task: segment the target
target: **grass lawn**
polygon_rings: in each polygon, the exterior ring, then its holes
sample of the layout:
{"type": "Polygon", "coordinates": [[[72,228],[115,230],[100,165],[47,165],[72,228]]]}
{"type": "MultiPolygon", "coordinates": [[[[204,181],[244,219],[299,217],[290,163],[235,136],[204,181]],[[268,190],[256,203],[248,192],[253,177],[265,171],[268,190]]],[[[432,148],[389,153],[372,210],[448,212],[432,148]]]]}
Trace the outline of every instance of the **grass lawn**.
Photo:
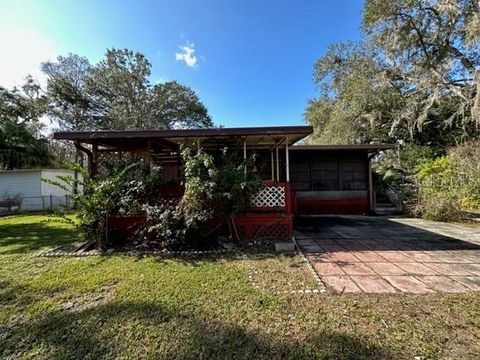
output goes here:
{"type": "Polygon", "coordinates": [[[293,290],[315,287],[315,281],[298,256],[285,256],[265,254],[211,257],[192,259],[138,258],[121,256],[72,258],[43,258],[31,256],[42,249],[78,241],[79,233],[69,225],[44,221],[48,216],[31,215],[0,218],[0,358],[76,358],[87,359],[110,358],[199,359],[256,358],[333,358],[344,359],[377,358],[477,358],[480,353],[480,294],[380,295],[337,295],[329,293],[318,295],[278,294],[277,290],[293,290]],[[249,277],[254,270],[257,288],[252,283],[249,277]]]}

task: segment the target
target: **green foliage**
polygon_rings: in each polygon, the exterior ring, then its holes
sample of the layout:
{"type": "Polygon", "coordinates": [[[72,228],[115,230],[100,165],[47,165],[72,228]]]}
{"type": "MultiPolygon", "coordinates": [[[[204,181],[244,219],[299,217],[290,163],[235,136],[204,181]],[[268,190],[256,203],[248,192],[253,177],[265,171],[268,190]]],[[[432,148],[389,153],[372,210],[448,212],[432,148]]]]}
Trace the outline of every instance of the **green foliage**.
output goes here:
{"type": "Polygon", "coordinates": [[[473,123],[480,126],[480,94],[477,90],[480,85],[480,61],[478,43],[480,36],[478,32],[478,20],[480,16],[480,7],[477,0],[441,0],[437,1],[415,0],[387,1],[379,0],[366,0],[364,8],[363,28],[370,43],[377,47],[389,61],[390,79],[400,85],[404,95],[416,94],[420,100],[416,108],[418,112],[416,122],[420,127],[431,109],[443,96],[456,98],[458,102],[451,117],[440,121],[452,122],[456,119],[463,123],[473,123]]]}
{"type": "Polygon", "coordinates": [[[176,207],[166,207],[162,204],[145,207],[148,222],[142,232],[144,239],[148,242],[150,238],[159,239],[166,248],[175,250],[187,248],[205,247],[210,240],[205,224],[209,221],[215,219],[225,219],[226,223],[231,223],[231,216],[246,211],[249,206],[251,197],[261,188],[261,181],[258,175],[248,172],[246,178],[244,169],[254,162],[254,156],[244,161],[235,150],[230,152],[225,148],[217,159],[212,155],[202,150],[194,151],[189,148],[183,148],[182,153],[185,176],[184,185],[185,189],[183,197],[176,207]]]}
{"type": "Polygon", "coordinates": [[[249,170],[245,175],[245,167],[250,167],[255,161],[254,155],[244,161],[239,151],[223,149],[220,155],[216,160],[214,156],[201,150],[196,152],[187,148],[182,151],[182,155],[185,165],[185,201],[188,212],[195,212],[205,210],[216,216],[220,215],[227,216],[244,212],[248,208],[251,197],[260,189],[261,183],[260,177],[255,173],[249,170]]]}
{"type": "Polygon", "coordinates": [[[0,86],[0,169],[8,169],[25,168],[50,165],[52,159],[47,147],[47,141],[40,134],[41,127],[40,118],[47,112],[47,103],[46,98],[42,95],[39,85],[29,77],[21,89],[14,88],[10,91],[0,86]]]}
{"type": "Polygon", "coordinates": [[[107,246],[106,239],[106,216],[114,214],[133,214],[137,213],[141,210],[139,202],[138,194],[142,185],[135,182],[128,182],[128,177],[132,171],[139,167],[139,163],[132,163],[111,177],[105,179],[91,178],[84,168],[77,164],[69,165],[65,165],[69,168],[81,174],[80,178],[76,179],[70,176],[57,176],[58,180],[43,179],[43,181],[59,187],[67,191],[75,187],[79,188],[84,190],[73,195],[73,201],[78,212],[78,225],[83,231],[85,240],[97,242],[99,248],[103,248],[107,246]]]}
{"type": "Polygon", "coordinates": [[[304,117],[316,130],[310,141],[324,143],[359,143],[403,141],[420,145],[443,147],[453,146],[466,140],[478,138],[480,119],[480,51],[478,47],[479,34],[474,31],[479,27],[480,8],[475,0],[445,0],[434,2],[422,0],[403,0],[399,1],[367,0],[364,6],[363,30],[364,34],[362,41],[333,44],[316,63],[314,69],[314,80],[319,89],[319,96],[309,101],[304,117]]]}
{"type": "Polygon", "coordinates": [[[141,162],[133,162],[119,171],[103,177],[90,178],[87,172],[79,165],[68,166],[73,170],[78,171],[82,176],[78,179],[68,176],[58,176],[58,181],[44,180],[67,191],[75,187],[83,190],[73,196],[73,200],[78,211],[79,226],[83,231],[86,240],[96,241],[100,248],[107,247],[105,222],[108,215],[146,215],[146,222],[137,234],[145,245],[159,244],[163,247],[174,250],[208,246],[209,237],[204,225],[209,221],[215,219],[224,219],[229,223],[232,215],[244,212],[248,209],[251,197],[260,189],[262,183],[258,175],[250,171],[245,178],[244,168],[253,165],[254,156],[244,161],[238,152],[225,150],[217,157],[202,150],[194,151],[186,147],[182,152],[185,173],[184,194],[177,205],[166,204],[160,190],[164,184],[159,167],[152,167],[146,176],[141,162]]]}
{"type": "Polygon", "coordinates": [[[418,214],[428,219],[447,221],[457,220],[461,219],[466,211],[476,210],[480,210],[480,151],[478,142],[473,142],[459,147],[453,148],[444,156],[420,164],[417,168],[416,175],[416,179],[418,183],[419,193],[418,205],[415,210],[418,214]]]}
{"type": "Polygon", "coordinates": [[[65,56],[59,56],[55,62],[48,62],[42,63],[42,71],[48,76],[47,93],[50,105],[49,115],[56,121],[60,129],[64,130],[79,131],[89,129],[100,129],[104,127],[99,116],[102,110],[88,87],[88,80],[91,76],[92,66],[87,58],[72,54],[65,56]]]}
{"type": "Polygon", "coordinates": [[[47,62],[42,65],[42,69],[48,76],[48,97],[51,104],[50,114],[63,130],[90,130],[103,129],[107,130],[187,128],[196,127],[211,127],[213,124],[206,108],[193,90],[174,81],[161,84],[152,85],[149,80],[151,65],[143,54],[126,49],[108,49],[103,60],[92,66],[87,59],[73,54],[64,57],[60,56],[56,62],[47,62]]]}
{"type": "Polygon", "coordinates": [[[190,88],[175,81],[171,81],[163,83],[156,84],[151,88],[150,93],[149,107],[150,113],[150,123],[141,127],[145,128],[206,128],[214,126],[212,120],[207,110],[196,93],[190,88]]]}
{"type": "Polygon", "coordinates": [[[402,184],[414,182],[414,176],[417,170],[417,167],[423,163],[431,160],[442,153],[429,146],[422,146],[410,144],[398,147],[397,149],[386,152],[379,157],[373,166],[374,171],[381,176],[382,181],[383,181],[394,186],[399,186],[402,184]]]}

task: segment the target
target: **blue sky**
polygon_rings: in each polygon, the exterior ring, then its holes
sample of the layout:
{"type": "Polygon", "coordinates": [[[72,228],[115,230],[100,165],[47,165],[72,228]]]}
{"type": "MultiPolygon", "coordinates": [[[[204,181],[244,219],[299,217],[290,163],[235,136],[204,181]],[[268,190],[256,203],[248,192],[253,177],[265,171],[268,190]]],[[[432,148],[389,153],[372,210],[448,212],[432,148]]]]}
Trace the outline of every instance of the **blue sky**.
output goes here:
{"type": "Polygon", "coordinates": [[[93,64],[101,59],[107,47],[127,48],[144,53],[152,64],[151,82],[176,80],[193,88],[207,107],[215,122],[229,127],[244,126],[292,125],[303,124],[303,113],[308,99],[315,96],[315,87],[312,81],[313,65],[331,43],[359,38],[362,0],[274,1],[184,0],[168,1],[48,0],[14,1],[0,0],[0,46],[4,50],[0,60],[0,85],[11,86],[26,72],[32,73],[42,81],[38,68],[39,61],[71,52],[86,56],[93,64]]]}

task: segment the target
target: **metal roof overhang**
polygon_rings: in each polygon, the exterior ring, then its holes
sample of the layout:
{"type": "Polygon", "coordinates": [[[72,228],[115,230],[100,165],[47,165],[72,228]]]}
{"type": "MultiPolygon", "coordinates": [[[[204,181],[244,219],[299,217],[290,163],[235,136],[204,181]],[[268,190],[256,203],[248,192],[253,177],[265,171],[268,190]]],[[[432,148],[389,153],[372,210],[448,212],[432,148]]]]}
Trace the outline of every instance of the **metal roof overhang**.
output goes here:
{"type": "Polygon", "coordinates": [[[80,143],[95,144],[108,148],[122,150],[134,149],[144,147],[149,143],[162,147],[169,147],[174,148],[183,143],[191,143],[200,141],[204,147],[209,147],[213,148],[218,147],[227,146],[240,139],[247,141],[249,147],[262,148],[271,148],[284,143],[288,137],[288,144],[291,145],[311,134],[314,129],[310,126],[284,126],[282,127],[261,127],[227,128],[157,130],[102,131],[83,131],[55,132],[53,138],[57,140],[66,140],[75,141],[80,143]]]}

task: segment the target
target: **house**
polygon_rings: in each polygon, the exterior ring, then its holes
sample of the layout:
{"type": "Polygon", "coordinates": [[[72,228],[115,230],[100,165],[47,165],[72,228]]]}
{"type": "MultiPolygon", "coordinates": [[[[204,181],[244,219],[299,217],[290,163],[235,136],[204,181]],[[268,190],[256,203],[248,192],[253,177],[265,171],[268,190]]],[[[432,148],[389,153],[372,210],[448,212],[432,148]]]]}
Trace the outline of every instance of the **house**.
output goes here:
{"type": "Polygon", "coordinates": [[[263,237],[291,237],[292,225],[294,216],[321,214],[356,213],[360,214],[371,213],[374,208],[374,199],[372,187],[371,158],[380,151],[394,148],[388,144],[362,145],[294,145],[312,133],[313,128],[309,126],[284,126],[276,127],[220,128],[200,129],[109,131],[59,132],[53,134],[55,139],[73,141],[76,147],[87,154],[90,174],[94,176],[97,172],[98,160],[105,153],[117,153],[130,152],[142,155],[148,163],[161,164],[165,179],[181,183],[182,175],[182,165],[179,149],[181,144],[195,148],[200,147],[209,152],[215,153],[226,147],[240,147],[245,158],[252,153],[256,154],[255,169],[264,182],[263,190],[252,200],[252,209],[248,214],[237,216],[235,221],[240,237],[249,239],[263,237]]]}
{"type": "Polygon", "coordinates": [[[17,170],[8,170],[0,171],[0,211],[19,210],[31,211],[50,210],[58,208],[61,205],[71,206],[70,196],[71,194],[63,189],[45,182],[41,179],[57,180],[57,176],[73,176],[73,172],[65,169],[21,169],[17,170]]]}

